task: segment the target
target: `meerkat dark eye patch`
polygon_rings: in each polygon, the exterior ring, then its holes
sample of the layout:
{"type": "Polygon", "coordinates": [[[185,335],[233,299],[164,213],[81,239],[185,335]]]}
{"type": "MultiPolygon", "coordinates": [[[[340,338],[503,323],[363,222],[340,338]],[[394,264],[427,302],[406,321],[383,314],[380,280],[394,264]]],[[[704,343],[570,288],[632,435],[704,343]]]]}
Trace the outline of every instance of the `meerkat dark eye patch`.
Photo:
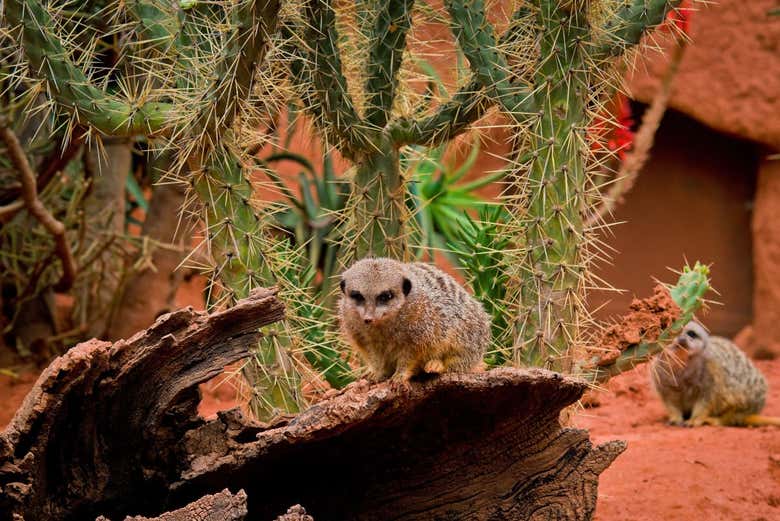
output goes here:
{"type": "Polygon", "coordinates": [[[406,278],[404,278],[402,284],[402,289],[405,296],[408,295],[411,290],[412,285],[410,280],[406,278]]]}
{"type": "Polygon", "coordinates": [[[342,279],[340,281],[340,288],[343,294],[344,292],[345,294],[345,281],[346,280],[342,279]]]}
{"type": "Polygon", "coordinates": [[[378,304],[386,304],[391,300],[393,299],[394,295],[392,291],[388,290],[384,291],[377,296],[376,300],[378,304]]]}
{"type": "Polygon", "coordinates": [[[360,292],[356,291],[351,291],[349,295],[356,303],[361,303],[365,301],[364,297],[360,292]]]}
{"type": "Polygon", "coordinates": [[[689,330],[686,333],[687,336],[693,339],[698,338],[698,336],[695,331],[689,330]]]}

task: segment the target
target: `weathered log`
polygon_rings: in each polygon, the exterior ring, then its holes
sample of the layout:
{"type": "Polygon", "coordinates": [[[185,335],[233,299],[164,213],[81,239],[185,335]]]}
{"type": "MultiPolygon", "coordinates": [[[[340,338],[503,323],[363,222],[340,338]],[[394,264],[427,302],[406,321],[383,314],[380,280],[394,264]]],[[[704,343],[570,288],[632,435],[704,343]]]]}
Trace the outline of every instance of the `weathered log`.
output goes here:
{"type": "Polygon", "coordinates": [[[408,389],[385,383],[373,386],[354,385],[340,395],[315,405],[285,425],[252,431],[236,411],[230,411],[188,433],[185,444],[188,459],[180,480],[172,486],[174,502],[179,504],[220,486],[248,491],[250,519],[271,520],[291,504],[300,503],[315,519],[418,520],[446,519],[589,520],[596,505],[598,476],[626,446],[618,441],[593,448],[585,431],[560,428],[559,411],[579,398],[586,386],[576,380],[543,370],[496,369],[482,374],[447,375],[426,383],[414,384],[408,389]],[[222,437],[224,444],[213,444],[222,437]]]}
{"type": "Polygon", "coordinates": [[[210,315],[187,308],[160,317],[152,327],[126,340],[111,343],[93,340],[80,344],[52,362],[42,374],[14,418],[0,437],[0,519],[12,519],[15,513],[27,520],[94,519],[100,514],[121,518],[130,513],[160,513],[160,495],[178,475],[179,444],[188,430],[202,423],[195,411],[200,400],[198,384],[218,375],[225,366],[243,358],[260,337],[259,327],[282,319],[285,310],[273,291],[260,290],[227,311],[210,315]]]}
{"type": "Polygon", "coordinates": [[[183,507],[224,489],[247,491],[248,520],[448,519],[585,520],[591,518],[596,503],[598,476],[624,448],[623,442],[612,442],[593,448],[585,431],[560,428],[559,411],[579,398],[585,387],[582,382],[543,370],[500,369],[478,374],[451,375],[407,387],[359,382],[290,419],[267,426],[244,418],[238,410],[221,413],[212,421],[197,418],[197,384],[217,374],[226,365],[244,356],[258,337],[257,328],[281,317],[282,308],[271,292],[261,291],[229,310],[212,316],[187,310],[165,315],[151,329],[113,345],[95,340],[78,346],[49,366],[0,440],[0,520],[23,514],[25,521],[92,519],[102,514],[116,520],[128,515],[154,516],[183,507]]]}
{"type": "MultiPolygon", "coordinates": [[[[232,494],[226,489],[216,494],[208,495],[180,509],[152,518],[141,516],[128,516],[123,521],[243,521],[247,513],[247,500],[246,493],[242,490],[236,494],[232,494]]],[[[107,518],[99,516],[96,521],[111,521],[107,518]]]]}

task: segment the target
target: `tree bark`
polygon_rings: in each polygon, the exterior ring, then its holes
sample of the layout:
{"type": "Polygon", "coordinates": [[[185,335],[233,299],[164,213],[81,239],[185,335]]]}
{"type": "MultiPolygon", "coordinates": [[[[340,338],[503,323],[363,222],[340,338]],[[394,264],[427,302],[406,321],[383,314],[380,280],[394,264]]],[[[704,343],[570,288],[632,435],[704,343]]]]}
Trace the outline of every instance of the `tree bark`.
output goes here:
{"type": "MultiPolygon", "coordinates": [[[[216,494],[208,495],[180,509],[152,518],[141,516],[128,516],[123,521],[243,521],[247,513],[247,500],[246,493],[242,490],[233,495],[226,489],[216,494]]],[[[99,516],[96,521],[111,521],[107,518],[99,516]]]]}
{"type": "Polygon", "coordinates": [[[282,307],[270,290],[259,290],[231,309],[211,316],[186,309],[161,317],[151,328],[115,345],[95,340],[77,346],[47,368],[0,440],[0,520],[23,514],[25,521],[92,519],[100,515],[122,520],[127,515],[154,516],[181,508],[222,490],[247,491],[248,519],[420,520],[443,519],[588,520],[596,504],[598,476],[625,447],[621,441],[592,447],[586,431],[562,428],[558,420],[560,410],[578,400],[586,386],[583,382],[542,370],[497,369],[485,373],[449,375],[405,387],[383,383],[371,386],[362,380],[292,418],[265,425],[245,418],[236,410],[220,413],[216,420],[206,421],[197,416],[198,384],[218,374],[224,366],[246,356],[261,336],[257,329],[282,317],[282,307]]]}
{"type": "Polygon", "coordinates": [[[260,338],[259,328],[283,318],[283,307],[275,296],[275,291],[259,290],[231,309],[211,315],[186,308],[161,317],[150,329],[113,344],[95,339],[76,346],[52,362],[42,374],[10,424],[0,436],[0,519],[14,519],[15,513],[27,520],[93,519],[100,514],[121,518],[127,514],[156,514],[170,508],[160,507],[169,483],[179,476],[180,443],[187,431],[203,423],[197,416],[198,384],[220,374],[224,367],[246,356],[260,338]]]}
{"type": "MultiPolygon", "coordinates": [[[[85,148],[84,152],[85,170],[93,177],[90,191],[84,202],[84,211],[87,218],[85,236],[86,246],[99,247],[112,237],[122,236],[125,232],[125,191],[127,176],[130,172],[132,144],[124,139],[105,139],[103,145],[105,153],[101,153],[95,145],[85,148]]],[[[88,328],[88,335],[100,338],[105,337],[112,308],[115,304],[114,299],[121,280],[124,258],[114,250],[106,248],[95,262],[93,267],[81,275],[77,289],[78,315],[76,322],[86,324],[88,328]]]]}

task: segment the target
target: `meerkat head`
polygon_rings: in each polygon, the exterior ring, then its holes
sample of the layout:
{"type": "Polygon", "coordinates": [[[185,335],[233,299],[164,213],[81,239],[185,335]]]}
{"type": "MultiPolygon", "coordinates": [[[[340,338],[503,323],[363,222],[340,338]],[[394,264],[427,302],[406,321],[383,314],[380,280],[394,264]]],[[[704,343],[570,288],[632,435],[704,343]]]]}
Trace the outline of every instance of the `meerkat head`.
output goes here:
{"type": "Polygon", "coordinates": [[[697,352],[703,351],[707,345],[709,337],[709,334],[703,326],[697,322],[691,320],[683,329],[675,342],[680,346],[690,351],[697,352]]]}
{"type": "Polygon", "coordinates": [[[406,277],[403,264],[395,260],[380,258],[362,259],[355,263],[342,274],[340,285],[342,293],[342,309],[349,313],[353,314],[366,324],[378,324],[395,316],[402,307],[412,288],[412,282],[406,277]]]}

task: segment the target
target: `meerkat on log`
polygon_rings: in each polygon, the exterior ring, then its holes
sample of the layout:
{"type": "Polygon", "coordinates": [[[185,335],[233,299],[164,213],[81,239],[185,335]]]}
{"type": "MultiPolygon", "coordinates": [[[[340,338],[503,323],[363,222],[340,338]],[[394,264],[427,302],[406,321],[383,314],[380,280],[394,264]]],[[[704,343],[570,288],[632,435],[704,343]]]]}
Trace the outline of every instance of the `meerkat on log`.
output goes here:
{"type": "Polygon", "coordinates": [[[688,426],[713,425],[736,425],[743,426],[780,425],[780,418],[765,417],[758,414],[764,406],[767,389],[766,379],[737,346],[725,338],[712,336],[698,323],[691,321],[684,328],[674,343],[655,358],[651,367],[651,380],[667,411],[669,423],[688,426]]]}
{"type": "Polygon", "coordinates": [[[366,362],[375,381],[390,379],[406,383],[415,377],[452,372],[470,372],[481,367],[482,359],[490,341],[490,318],[481,304],[450,276],[434,266],[419,262],[405,263],[385,258],[368,258],[356,262],[342,274],[340,285],[342,294],[339,304],[340,329],[344,337],[366,362]]]}

